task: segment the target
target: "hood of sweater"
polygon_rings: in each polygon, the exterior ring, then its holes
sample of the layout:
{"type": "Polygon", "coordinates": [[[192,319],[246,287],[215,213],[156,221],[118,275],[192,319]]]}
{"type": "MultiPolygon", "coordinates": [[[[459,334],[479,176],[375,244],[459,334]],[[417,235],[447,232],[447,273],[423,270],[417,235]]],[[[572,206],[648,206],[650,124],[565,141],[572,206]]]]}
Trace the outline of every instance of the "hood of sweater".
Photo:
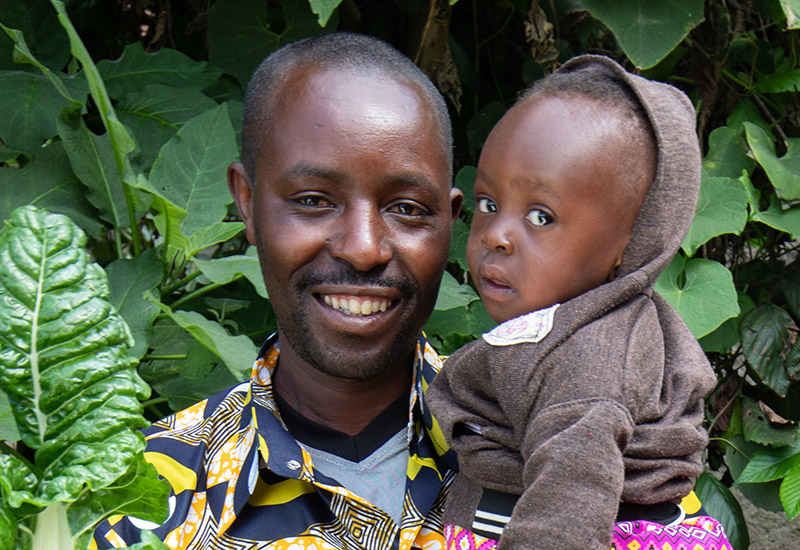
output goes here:
{"type": "Polygon", "coordinates": [[[693,220],[698,197],[701,177],[701,154],[695,127],[695,111],[688,97],[681,91],[668,84],[649,80],[630,73],[610,58],[596,55],[583,55],[571,59],[559,68],[558,72],[570,72],[592,65],[600,65],[615,78],[628,86],[645,110],[656,141],[657,161],[654,179],[636,218],[629,241],[613,280],[574,298],[561,306],[557,315],[561,317],[573,317],[570,328],[565,327],[567,334],[639,293],[650,294],[659,275],[677,252],[693,220]]]}

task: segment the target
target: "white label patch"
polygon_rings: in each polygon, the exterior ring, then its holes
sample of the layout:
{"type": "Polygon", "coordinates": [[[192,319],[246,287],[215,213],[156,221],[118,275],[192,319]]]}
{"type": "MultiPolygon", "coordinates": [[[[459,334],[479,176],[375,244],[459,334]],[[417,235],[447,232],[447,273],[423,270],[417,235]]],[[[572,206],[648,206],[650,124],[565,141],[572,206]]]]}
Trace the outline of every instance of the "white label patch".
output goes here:
{"type": "Polygon", "coordinates": [[[560,304],[556,304],[548,308],[531,312],[504,322],[499,325],[489,332],[483,335],[483,339],[492,346],[507,346],[522,343],[536,343],[543,339],[551,330],[553,325],[554,313],[560,304]]]}

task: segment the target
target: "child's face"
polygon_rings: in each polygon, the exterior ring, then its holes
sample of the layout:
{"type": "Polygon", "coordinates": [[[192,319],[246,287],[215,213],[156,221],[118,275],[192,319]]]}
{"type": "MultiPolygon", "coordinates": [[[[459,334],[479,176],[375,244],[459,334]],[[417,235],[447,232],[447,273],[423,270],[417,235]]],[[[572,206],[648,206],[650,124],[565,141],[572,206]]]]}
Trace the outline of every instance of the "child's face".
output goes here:
{"type": "Polygon", "coordinates": [[[610,280],[628,242],[635,214],[621,207],[622,196],[617,187],[626,165],[614,130],[620,124],[614,112],[590,100],[573,96],[531,98],[510,110],[491,132],[481,153],[475,185],[476,206],[467,248],[469,269],[489,313],[497,323],[565,301],[610,280]]]}

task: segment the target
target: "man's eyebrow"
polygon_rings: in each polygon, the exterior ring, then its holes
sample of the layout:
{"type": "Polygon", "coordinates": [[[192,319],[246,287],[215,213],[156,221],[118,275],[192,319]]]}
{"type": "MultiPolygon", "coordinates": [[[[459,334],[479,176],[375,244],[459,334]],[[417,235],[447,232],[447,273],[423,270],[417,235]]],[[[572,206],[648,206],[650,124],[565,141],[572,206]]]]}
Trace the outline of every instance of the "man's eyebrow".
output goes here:
{"type": "Polygon", "coordinates": [[[284,172],[283,177],[290,179],[300,179],[306,177],[312,177],[334,181],[342,181],[348,178],[345,173],[304,162],[299,162],[284,172]]]}
{"type": "Polygon", "coordinates": [[[422,173],[415,173],[409,172],[405,173],[391,174],[383,178],[384,182],[387,184],[395,186],[399,185],[404,187],[417,188],[425,190],[434,190],[438,188],[438,184],[422,173]]]}

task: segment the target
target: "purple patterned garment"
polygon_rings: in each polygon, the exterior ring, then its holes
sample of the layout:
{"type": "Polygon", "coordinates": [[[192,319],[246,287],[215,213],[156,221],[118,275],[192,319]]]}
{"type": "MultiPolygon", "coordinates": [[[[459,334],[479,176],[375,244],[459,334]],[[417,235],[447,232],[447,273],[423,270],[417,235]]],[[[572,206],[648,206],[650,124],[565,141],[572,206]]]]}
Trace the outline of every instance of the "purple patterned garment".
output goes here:
{"type": "MultiPolygon", "coordinates": [[[[610,550],[733,550],[721,524],[716,520],[707,516],[697,516],[685,519],[675,526],[667,526],[643,520],[618,522],[615,526],[610,550]]],[[[448,524],[445,528],[445,550],[496,550],[497,540],[485,538],[460,527],[448,524]]]]}

